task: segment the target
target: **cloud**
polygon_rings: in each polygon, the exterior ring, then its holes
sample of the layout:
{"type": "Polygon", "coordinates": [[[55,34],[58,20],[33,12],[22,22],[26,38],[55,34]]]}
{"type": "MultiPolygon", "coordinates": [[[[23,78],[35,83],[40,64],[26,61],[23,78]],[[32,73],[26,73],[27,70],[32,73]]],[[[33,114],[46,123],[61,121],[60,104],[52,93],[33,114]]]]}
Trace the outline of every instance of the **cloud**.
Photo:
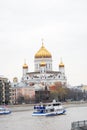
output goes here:
{"type": "Polygon", "coordinates": [[[56,71],[58,68],[58,64],[60,60],[60,57],[62,57],[66,67],[68,78],[71,83],[71,84],[78,83],[87,83],[86,79],[87,75],[87,71],[86,67],[87,63],[85,58],[87,54],[87,16],[87,9],[86,4],[87,6],[87,0],[81,1],[83,0],[72,0],[74,1],[68,0],[53,0],[46,0],[42,1],[38,0],[14,0],[16,1],[8,0],[3,0],[5,1],[0,1],[0,56],[1,62],[0,73],[4,74],[11,78],[15,76],[22,76],[21,74],[22,68],[21,68],[25,58],[27,62],[28,62],[30,71],[33,70],[34,62],[34,55],[41,46],[41,38],[44,38],[44,44],[48,50],[52,53],[53,59],[53,67],[56,71]],[[81,69],[81,74],[79,73],[80,71],[81,69]]]}

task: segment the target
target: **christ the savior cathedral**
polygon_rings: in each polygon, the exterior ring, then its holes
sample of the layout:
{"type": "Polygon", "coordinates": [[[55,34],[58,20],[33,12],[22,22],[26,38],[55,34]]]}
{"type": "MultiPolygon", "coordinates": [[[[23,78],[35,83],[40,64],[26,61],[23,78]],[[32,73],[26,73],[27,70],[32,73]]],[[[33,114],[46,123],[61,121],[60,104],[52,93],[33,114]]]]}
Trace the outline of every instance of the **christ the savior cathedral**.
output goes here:
{"type": "Polygon", "coordinates": [[[40,48],[34,56],[34,71],[32,72],[31,73],[28,69],[28,64],[27,66],[26,61],[24,64],[22,70],[23,68],[22,82],[28,84],[28,85],[35,84],[41,84],[48,85],[48,86],[56,82],[61,82],[62,84],[62,85],[66,86],[67,82],[67,79],[65,75],[65,67],[62,61],[61,60],[59,66],[58,64],[59,70],[57,71],[53,71],[52,68],[52,56],[50,52],[46,49],[42,41],[42,46],[40,48]]]}

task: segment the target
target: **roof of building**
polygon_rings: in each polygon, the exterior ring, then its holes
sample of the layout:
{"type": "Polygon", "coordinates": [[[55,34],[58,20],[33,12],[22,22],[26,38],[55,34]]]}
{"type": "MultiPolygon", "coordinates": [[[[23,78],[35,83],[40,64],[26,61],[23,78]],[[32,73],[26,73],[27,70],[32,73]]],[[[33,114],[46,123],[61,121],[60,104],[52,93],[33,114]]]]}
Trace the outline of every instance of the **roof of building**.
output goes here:
{"type": "Polygon", "coordinates": [[[51,58],[52,57],[50,52],[44,47],[43,42],[42,45],[40,49],[39,49],[35,55],[35,58],[51,58]]]}
{"type": "Polygon", "coordinates": [[[24,62],[23,68],[28,68],[28,65],[25,63],[24,62]]]}
{"type": "Polygon", "coordinates": [[[59,67],[64,67],[64,65],[62,61],[61,61],[59,65],[59,67]]]}

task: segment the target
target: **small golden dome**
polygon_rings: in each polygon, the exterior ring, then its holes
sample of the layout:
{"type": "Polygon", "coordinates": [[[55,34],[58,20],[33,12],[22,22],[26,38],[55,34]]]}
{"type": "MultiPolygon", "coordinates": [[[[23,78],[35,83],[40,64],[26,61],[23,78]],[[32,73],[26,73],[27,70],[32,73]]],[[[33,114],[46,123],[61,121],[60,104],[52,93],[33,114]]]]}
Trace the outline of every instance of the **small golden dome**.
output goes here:
{"type": "Polygon", "coordinates": [[[23,69],[29,68],[27,67],[29,66],[25,63],[24,62],[23,69]]]}
{"type": "Polygon", "coordinates": [[[50,52],[43,46],[43,42],[42,45],[38,52],[35,54],[35,58],[51,58],[52,57],[50,52]]]}
{"type": "Polygon", "coordinates": [[[59,67],[64,67],[64,65],[62,61],[61,61],[59,65],[59,67]]]}
{"type": "Polygon", "coordinates": [[[46,66],[46,62],[42,61],[40,64],[40,66],[46,66]]]}
{"type": "Polygon", "coordinates": [[[14,77],[13,80],[14,83],[17,83],[18,82],[18,78],[16,77],[14,77]]]}

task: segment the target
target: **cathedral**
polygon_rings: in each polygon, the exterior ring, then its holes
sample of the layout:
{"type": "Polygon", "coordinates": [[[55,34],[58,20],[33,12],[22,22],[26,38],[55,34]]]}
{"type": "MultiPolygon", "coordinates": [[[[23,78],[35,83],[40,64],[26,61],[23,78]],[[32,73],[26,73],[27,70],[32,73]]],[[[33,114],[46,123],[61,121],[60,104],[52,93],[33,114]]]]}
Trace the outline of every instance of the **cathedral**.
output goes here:
{"type": "Polygon", "coordinates": [[[42,84],[46,86],[47,86],[51,85],[56,82],[61,82],[62,85],[66,86],[67,82],[67,79],[65,73],[65,66],[61,60],[60,63],[58,66],[58,71],[53,71],[52,68],[52,55],[46,48],[43,43],[42,41],[42,44],[40,48],[36,53],[34,56],[34,71],[32,72],[31,73],[29,69],[28,71],[28,64],[27,66],[26,61],[24,64],[22,68],[23,70],[22,78],[22,82],[31,86],[31,85],[42,84]]]}

